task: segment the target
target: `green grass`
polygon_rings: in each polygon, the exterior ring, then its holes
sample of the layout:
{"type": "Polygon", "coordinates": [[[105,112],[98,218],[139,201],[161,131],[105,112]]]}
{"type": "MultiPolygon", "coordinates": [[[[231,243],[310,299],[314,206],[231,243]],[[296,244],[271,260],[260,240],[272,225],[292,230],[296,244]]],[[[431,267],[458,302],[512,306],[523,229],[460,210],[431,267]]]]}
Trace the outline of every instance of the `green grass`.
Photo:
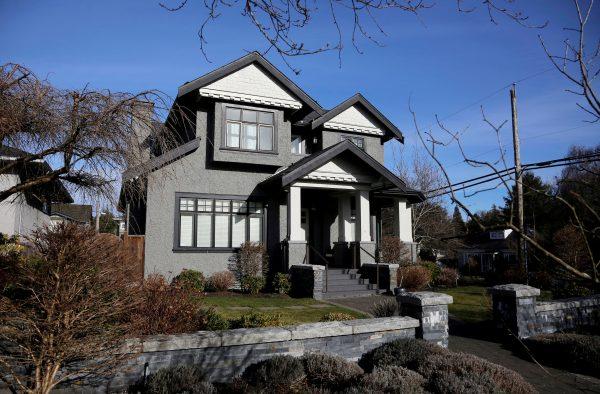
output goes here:
{"type": "Polygon", "coordinates": [[[357,318],[365,318],[366,315],[352,310],[309,298],[303,298],[299,299],[281,295],[257,295],[255,296],[234,293],[223,295],[224,294],[213,295],[209,294],[202,298],[202,303],[207,306],[214,307],[218,313],[227,319],[235,318],[248,313],[257,312],[271,314],[277,313],[281,315],[286,324],[295,324],[321,321],[324,315],[331,313],[345,313],[357,318]],[[309,307],[316,304],[327,305],[327,307],[319,308],[309,307]],[[230,309],[233,307],[247,307],[251,309],[240,310],[230,309]],[[289,307],[303,306],[305,308],[299,309],[294,309],[289,307]],[[274,308],[269,310],[259,309],[265,307],[274,308]]]}
{"type": "Polygon", "coordinates": [[[447,288],[439,290],[453,297],[453,304],[449,305],[449,313],[458,319],[467,323],[475,323],[492,319],[491,299],[486,291],[486,287],[480,286],[462,286],[454,288],[447,288]]]}

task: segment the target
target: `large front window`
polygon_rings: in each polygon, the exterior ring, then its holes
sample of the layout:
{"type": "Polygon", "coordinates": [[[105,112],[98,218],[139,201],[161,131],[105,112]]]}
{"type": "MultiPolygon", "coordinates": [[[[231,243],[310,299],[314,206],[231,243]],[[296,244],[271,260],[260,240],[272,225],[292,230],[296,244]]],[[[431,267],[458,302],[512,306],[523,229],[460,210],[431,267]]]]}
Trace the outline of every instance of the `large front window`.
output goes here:
{"type": "Polygon", "coordinates": [[[262,203],[250,201],[213,198],[203,198],[181,197],[178,201],[179,218],[178,239],[177,246],[181,248],[236,248],[246,241],[262,242],[262,236],[264,208],[262,203]]]}
{"type": "Polygon", "coordinates": [[[226,136],[225,141],[226,147],[255,151],[274,151],[274,113],[235,107],[226,107],[226,136]]]}

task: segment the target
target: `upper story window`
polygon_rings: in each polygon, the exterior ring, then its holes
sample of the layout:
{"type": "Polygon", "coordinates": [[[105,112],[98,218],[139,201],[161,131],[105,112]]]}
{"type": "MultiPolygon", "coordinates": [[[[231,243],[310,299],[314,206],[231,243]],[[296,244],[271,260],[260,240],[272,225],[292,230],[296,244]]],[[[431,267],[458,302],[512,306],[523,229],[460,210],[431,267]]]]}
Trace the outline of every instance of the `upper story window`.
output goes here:
{"type": "Polygon", "coordinates": [[[291,138],[291,153],[296,154],[301,154],[305,153],[304,150],[305,150],[303,146],[304,144],[301,136],[297,135],[292,135],[291,138]]]}
{"type": "Polygon", "coordinates": [[[362,150],[365,150],[364,138],[360,137],[346,135],[342,135],[341,137],[341,141],[345,140],[349,140],[355,144],[356,146],[362,150]]]}
{"type": "Polygon", "coordinates": [[[236,107],[226,107],[226,127],[225,146],[229,148],[235,148],[243,150],[272,152],[274,149],[275,128],[274,113],[272,112],[254,110],[236,107]]]}

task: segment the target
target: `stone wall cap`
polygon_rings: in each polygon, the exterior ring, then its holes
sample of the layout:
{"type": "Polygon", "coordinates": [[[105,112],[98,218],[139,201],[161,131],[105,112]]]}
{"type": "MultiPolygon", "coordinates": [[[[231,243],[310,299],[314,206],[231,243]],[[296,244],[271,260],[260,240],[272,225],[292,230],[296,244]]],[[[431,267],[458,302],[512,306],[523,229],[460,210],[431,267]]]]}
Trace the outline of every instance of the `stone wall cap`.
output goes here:
{"type": "Polygon", "coordinates": [[[503,285],[499,285],[488,288],[488,293],[492,294],[503,295],[513,295],[518,298],[524,297],[539,296],[540,294],[540,289],[532,287],[527,285],[519,284],[505,284],[503,285]]]}
{"type": "Polygon", "coordinates": [[[297,269],[303,269],[307,270],[320,271],[325,270],[325,266],[321,265],[305,264],[295,264],[291,266],[290,269],[294,268],[297,269]]]}
{"type": "Polygon", "coordinates": [[[218,332],[206,331],[201,331],[194,333],[171,335],[159,335],[148,337],[142,341],[142,348],[144,352],[150,352],[169,351],[183,349],[191,349],[213,347],[219,347],[222,343],[221,336],[218,332]]]}
{"type": "Polygon", "coordinates": [[[264,328],[245,328],[220,331],[222,343],[223,346],[242,345],[273,342],[288,341],[292,339],[290,330],[280,327],[266,327],[264,328]]]}
{"type": "Polygon", "coordinates": [[[291,332],[291,339],[294,340],[312,338],[328,337],[332,336],[349,335],[353,333],[352,327],[343,322],[335,321],[333,322],[310,323],[287,327],[291,332]]]}
{"type": "Polygon", "coordinates": [[[432,292],[409,292],[397,294],[397,298],[398,302],[423,306],[441,305],[445,305],[453,303],[453,297],[449,295],[444,293],[432,292]]]}
{"type": "Polygon", "coordinates": [[[557,310],[570,309],[590,307],[595,307],[600,306],[600,295],[592,295],[592,296],[564,299],[552,301],[537,302],[535,308],[536,312],[544,312],[557,310]]]}
{"type": "Polygon", "coordinates": [[[412,328],[416,328],[420,326],[419,320],[409,317],[387,317],[383,318],[362,319],[352,320],[341,322],[345,325],[352,327],[352,333],[356,334],[386,331],[391,331],[412,328]]]}
{"type": "MultiPolygon", "coordinates": [[[[382,267],[388,267],[393,269],[396,268],[396,269],[399,268],[399,264],[387,263],[379,263],[379,266],[382,267]]],[[[377,263],[363,263],[362,266],[369,266],[369,267],[373,266],[373,267],[377,266],[377,263]]]]}

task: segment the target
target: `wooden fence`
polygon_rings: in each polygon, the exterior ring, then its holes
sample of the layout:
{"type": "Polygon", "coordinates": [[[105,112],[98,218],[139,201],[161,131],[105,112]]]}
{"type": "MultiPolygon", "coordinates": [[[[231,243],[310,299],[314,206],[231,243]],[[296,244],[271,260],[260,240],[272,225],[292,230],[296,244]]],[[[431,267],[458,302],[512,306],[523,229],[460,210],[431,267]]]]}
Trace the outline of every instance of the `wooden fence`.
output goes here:
{"type": "Polygon", "coordinates": [[[142,280],[144,276],[144,250],[145,240],[143,235],[138,235],[132,236],[125,234],[123,237],[123,244],[125,249],[129,251],[134,258],[135,269],[133,270],[136,279],[142,280]]]}

